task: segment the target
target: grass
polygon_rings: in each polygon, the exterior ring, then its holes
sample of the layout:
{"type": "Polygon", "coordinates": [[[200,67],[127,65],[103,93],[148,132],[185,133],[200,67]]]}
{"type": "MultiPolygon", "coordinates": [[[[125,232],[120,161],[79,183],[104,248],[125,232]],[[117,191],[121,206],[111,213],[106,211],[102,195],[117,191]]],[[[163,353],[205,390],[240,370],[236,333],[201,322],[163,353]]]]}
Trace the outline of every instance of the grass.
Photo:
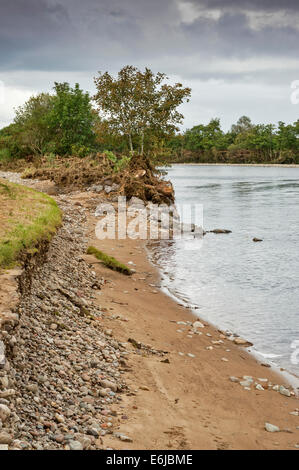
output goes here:
{"type": "Polygon", "coordinates": [[[108,255],[99,250],[92,246],[90,246],[87,251],[87,254],[89,254],[93,255],[104,264],[108,268],[126,275],[132,275],[133,271],[131,270],[125,265],[116,260],[115,258],[108,255]]]}
{"type": "Polygon", "coordinates": [[[25,187],[2,180],[0,180],[0,268],[9,268],[20,262],[24,254],[36,252],[40,243],[44,240],[50,240],[56,231],[57,227],[61,224],[61,212],[54,200],[47,195],[25,187]]]}

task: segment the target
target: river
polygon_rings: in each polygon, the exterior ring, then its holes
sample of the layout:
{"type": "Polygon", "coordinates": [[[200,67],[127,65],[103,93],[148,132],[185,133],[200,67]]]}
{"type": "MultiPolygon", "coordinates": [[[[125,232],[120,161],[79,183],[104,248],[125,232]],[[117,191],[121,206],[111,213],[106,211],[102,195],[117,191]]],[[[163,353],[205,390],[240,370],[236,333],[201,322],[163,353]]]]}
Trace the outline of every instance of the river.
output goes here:
{"type": "Polygon", "coordinates": [[[153,259],[161,267],[163,289],[194,306],[194,312],[203,319],[223,329],[227,329],[244,337],[254,344],[254,350],[267,360],[299,375],[299,168],[272,167],[174,165],[168,169],[167,178],[172,181],[175,191],[176,203],[179,209],[185,205],[203,205],[203,226],[205,230],[220,228],[232,230],[230,234],[206,234],[200,247],[196,244],[187,250],[182,242],[162,243],[153,248],[153,259]],[[263,242],[253,243],[254,237],[261,238],[263,242]]]}

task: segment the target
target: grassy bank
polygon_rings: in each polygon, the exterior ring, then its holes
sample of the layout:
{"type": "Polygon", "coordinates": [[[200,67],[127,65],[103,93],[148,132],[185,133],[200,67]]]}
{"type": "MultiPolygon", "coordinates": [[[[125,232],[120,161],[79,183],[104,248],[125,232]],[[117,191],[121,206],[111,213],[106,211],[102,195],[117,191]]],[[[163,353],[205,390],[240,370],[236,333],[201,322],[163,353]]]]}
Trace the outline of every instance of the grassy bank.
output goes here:
{"type": "Polygon", "coordinates": [[[37,250],[39,243],[52,237],[61,222],[61,212],[56,203],[53,199],[46,195],[25,187],[14,184],[0,179],[0,268],[8,268],[13,266],[21,259],[24,254],[37,250]]]}

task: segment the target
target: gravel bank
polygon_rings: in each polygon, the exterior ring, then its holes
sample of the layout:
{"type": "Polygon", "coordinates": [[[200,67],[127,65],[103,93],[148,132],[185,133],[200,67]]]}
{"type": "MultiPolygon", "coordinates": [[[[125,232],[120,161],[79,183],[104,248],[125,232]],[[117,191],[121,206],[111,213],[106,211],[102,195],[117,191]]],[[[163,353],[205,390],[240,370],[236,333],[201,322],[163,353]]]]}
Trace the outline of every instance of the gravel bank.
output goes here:
{"type": "MultiPolygon", "coordinates": [[[[86,220],[85,209],[68,202],[67,196],[59,196],[57,201],[64,213],[64,224],[52,241],[44,263],[20,277],[21,300],[14,312],[1,325],[1,336],[6,346],[6,360],[0,369],[0,445],[2,449],[105,449],[105,435],[113,433],[113,422],[116,416],[115,405],[122,400],[121,393],[127,389],[122,378],[127,354],[125,346],[111,337],[111,332],[102,330],[101,321],[104,314],[94,300],[104,280],[97,277],[81,256],[86,250],[85,226],[86,220]]],[[[17,174],[5,175],[12,181],[18,183],[20,179],[17,174]]]]}

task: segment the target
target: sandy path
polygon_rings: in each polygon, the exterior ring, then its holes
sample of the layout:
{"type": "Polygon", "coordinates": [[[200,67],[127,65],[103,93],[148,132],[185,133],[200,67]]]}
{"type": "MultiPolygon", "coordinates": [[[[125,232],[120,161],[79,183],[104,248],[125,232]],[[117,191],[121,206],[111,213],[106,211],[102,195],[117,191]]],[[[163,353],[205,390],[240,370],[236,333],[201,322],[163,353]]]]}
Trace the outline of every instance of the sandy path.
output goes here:
{"type": "Polygon", "coordinates": [[[298,398],[285,396],[273,391],[244,390],[238,383],[232,383],[228,377],[248,375],[257,378],[267,378],[274,383],[283,384],[284,379],[268,368],[262,366],[242,348],[225,339],[223,345],[213,346],[213,350],[206,350],[213,340],[219,340],[220,332],[205,323],[202,335],[195,335],[192,339],[187,337],[188,327],[176,324],[175,321],[191,321],[195,318],[188,310],[180,306],[152,285],[159,283],[159,276],[154,267],[148,262],[143,242],[130,240],[112,241],[98,241],[94,234],[95,218],[89,218],[90,243],[125,263],[133,260],[137,272],[131,278],[108,270],[91,256],[85,256],[100,276],[110,280],[103,288],[98,298],[100,306],[113,314],[120,314],[129,321],[105,319],[105,326],[112,330],[115,337],[123,341],[133,338],[154,348],[168,351],[169,364],[160,361],[165,358],[157,355],[140,355],[131,347],[135,353],[131,354],[128,362],[130,370],[125,375],[133,393],[123,397],[124,417],[119,420],[119,430],[134,439],[132,443],[121,442],[112,437],[105,440],[113,448],[124,449],[294,449],[299,443],[299,417],[288,414],[299,407],[298,398]],[[283,432],[269,433],[264,430],[265,421],[280,427],[283,432]],[[196,357],[187,357],[188,352],[196,357]],[[229,362],[223,362],[224,356],[229,362]]]}

